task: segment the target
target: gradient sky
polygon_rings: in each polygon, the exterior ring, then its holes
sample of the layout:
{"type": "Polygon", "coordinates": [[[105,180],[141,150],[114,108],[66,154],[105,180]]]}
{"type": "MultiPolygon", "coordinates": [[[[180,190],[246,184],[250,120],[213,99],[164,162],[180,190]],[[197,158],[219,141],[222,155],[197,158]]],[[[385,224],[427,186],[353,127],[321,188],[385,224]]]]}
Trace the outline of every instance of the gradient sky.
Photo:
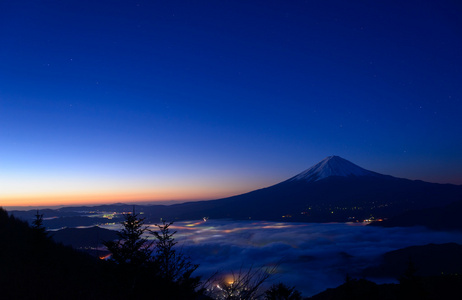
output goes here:
{"type": "Polygon", "coordinates": [[[18,1],[0,1],[0,205],[37,205],[183,199],[209,199],[233,195],[274,184],[291,177],[330,155],[338,155],[370,170],[399,177],[445,183],[462,184],[462,4],[458,1],[267,1],[18,1]]]}

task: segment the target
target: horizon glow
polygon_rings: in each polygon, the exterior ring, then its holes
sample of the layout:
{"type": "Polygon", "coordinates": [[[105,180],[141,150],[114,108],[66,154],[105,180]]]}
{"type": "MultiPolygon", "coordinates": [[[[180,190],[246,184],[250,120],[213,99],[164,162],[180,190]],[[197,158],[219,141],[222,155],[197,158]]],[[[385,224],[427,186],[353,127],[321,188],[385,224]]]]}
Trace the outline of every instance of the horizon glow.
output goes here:
{"type": "Polygon", "coordinates": [[[62,3],[50,3],[23,0],[0,3],[1,30],[0,69],[0,206],[100,204],[122,201],[209,200],[235,195],[276,184],[298,174],[330,155],[338,155],[365,169],[392,176],[441,183],[462,184],[462,72],[462,33],[461,8],[450,1],[391,3],[348,3],[341,1],[290,3],[280,0],[265,4],[229,2],[206,3],[141,1],[122,0],[116,3],[69,0],[62,3]]]}

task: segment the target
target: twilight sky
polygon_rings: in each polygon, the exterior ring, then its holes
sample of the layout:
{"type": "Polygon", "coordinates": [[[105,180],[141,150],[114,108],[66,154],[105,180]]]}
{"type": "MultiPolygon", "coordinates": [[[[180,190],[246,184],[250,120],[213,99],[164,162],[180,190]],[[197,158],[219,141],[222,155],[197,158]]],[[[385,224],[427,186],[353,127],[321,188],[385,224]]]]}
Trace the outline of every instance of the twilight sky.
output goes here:
{"type": "Polygon", "coordinates": [[[0,1],[0,206],[96,203],[121,201],[209,199],[233,195],[278,183],[306,169],[329,155],[338,155],[370,170],[399,177],[445,183],[462,184],[462,7],[459,1],[339,1],[74,1],[18,1],[0,1]]]}

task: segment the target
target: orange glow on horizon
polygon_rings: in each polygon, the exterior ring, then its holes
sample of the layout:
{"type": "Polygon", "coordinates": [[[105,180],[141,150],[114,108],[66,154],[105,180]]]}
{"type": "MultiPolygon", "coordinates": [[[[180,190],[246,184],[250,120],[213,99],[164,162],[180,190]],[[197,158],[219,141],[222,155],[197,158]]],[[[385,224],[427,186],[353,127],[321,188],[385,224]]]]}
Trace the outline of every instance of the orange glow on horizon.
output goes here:
{"type": "Polygon", "coordinates": [[[223,180],[214,178],[206,178],[203,182],[199,178],[187,179],[180,178],[175,180],[164,179],[160,180],[133,177],[128,179],[120,177],[99,178],[92,176],[83,177],[51,174],[53,176],[45,176],[21,174],[7,177],[0,174],[0,207],[41,206],[64,206],[108,204],[120,202],[129,203],[151,202],[207,200],[217,199],[241,194],[261,187],[259,183],[223,180]]]}
{"type": "Polygon", "coordinates": [[[60,206],[83,205],[89,205],[110,204],[120,202],[124,202],[128,203],[135,202],[177,201],[183,201],[206,200],[217,199],[234,195],[234,193],[220,193],[216,191],[183,190],[183,191],[127,192],[74,193],[64,194],[51,193],[43,194],[34,194],[12,195],[2,196],[0,200],[0,207],[5,206],[60,206]]]}

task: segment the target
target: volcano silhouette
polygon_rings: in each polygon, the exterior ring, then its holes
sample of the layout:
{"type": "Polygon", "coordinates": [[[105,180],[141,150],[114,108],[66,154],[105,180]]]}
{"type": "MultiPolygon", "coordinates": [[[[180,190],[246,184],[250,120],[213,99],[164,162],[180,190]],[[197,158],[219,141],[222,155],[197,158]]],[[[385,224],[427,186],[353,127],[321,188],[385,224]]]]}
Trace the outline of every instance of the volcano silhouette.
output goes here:
{"type": "Polygon", "coordinates": [[[154,206],[146,212],[149,219],[154,220],[161,218],[172,220],[201,219],[205,217],[212,219],[224,218],[247,220],[295,221],[302,222],[337,222],[361,220],[372,218],[388,218],[410,210],[443,206],[458,200],[462,199],[462,186],[447,184],[438,184],[393,177],[364,169],[338,156],[329,156],[317,164],[295,176],[275,185],[243,194],[216,200],[191,202],[167,206],[154,206]]]}

